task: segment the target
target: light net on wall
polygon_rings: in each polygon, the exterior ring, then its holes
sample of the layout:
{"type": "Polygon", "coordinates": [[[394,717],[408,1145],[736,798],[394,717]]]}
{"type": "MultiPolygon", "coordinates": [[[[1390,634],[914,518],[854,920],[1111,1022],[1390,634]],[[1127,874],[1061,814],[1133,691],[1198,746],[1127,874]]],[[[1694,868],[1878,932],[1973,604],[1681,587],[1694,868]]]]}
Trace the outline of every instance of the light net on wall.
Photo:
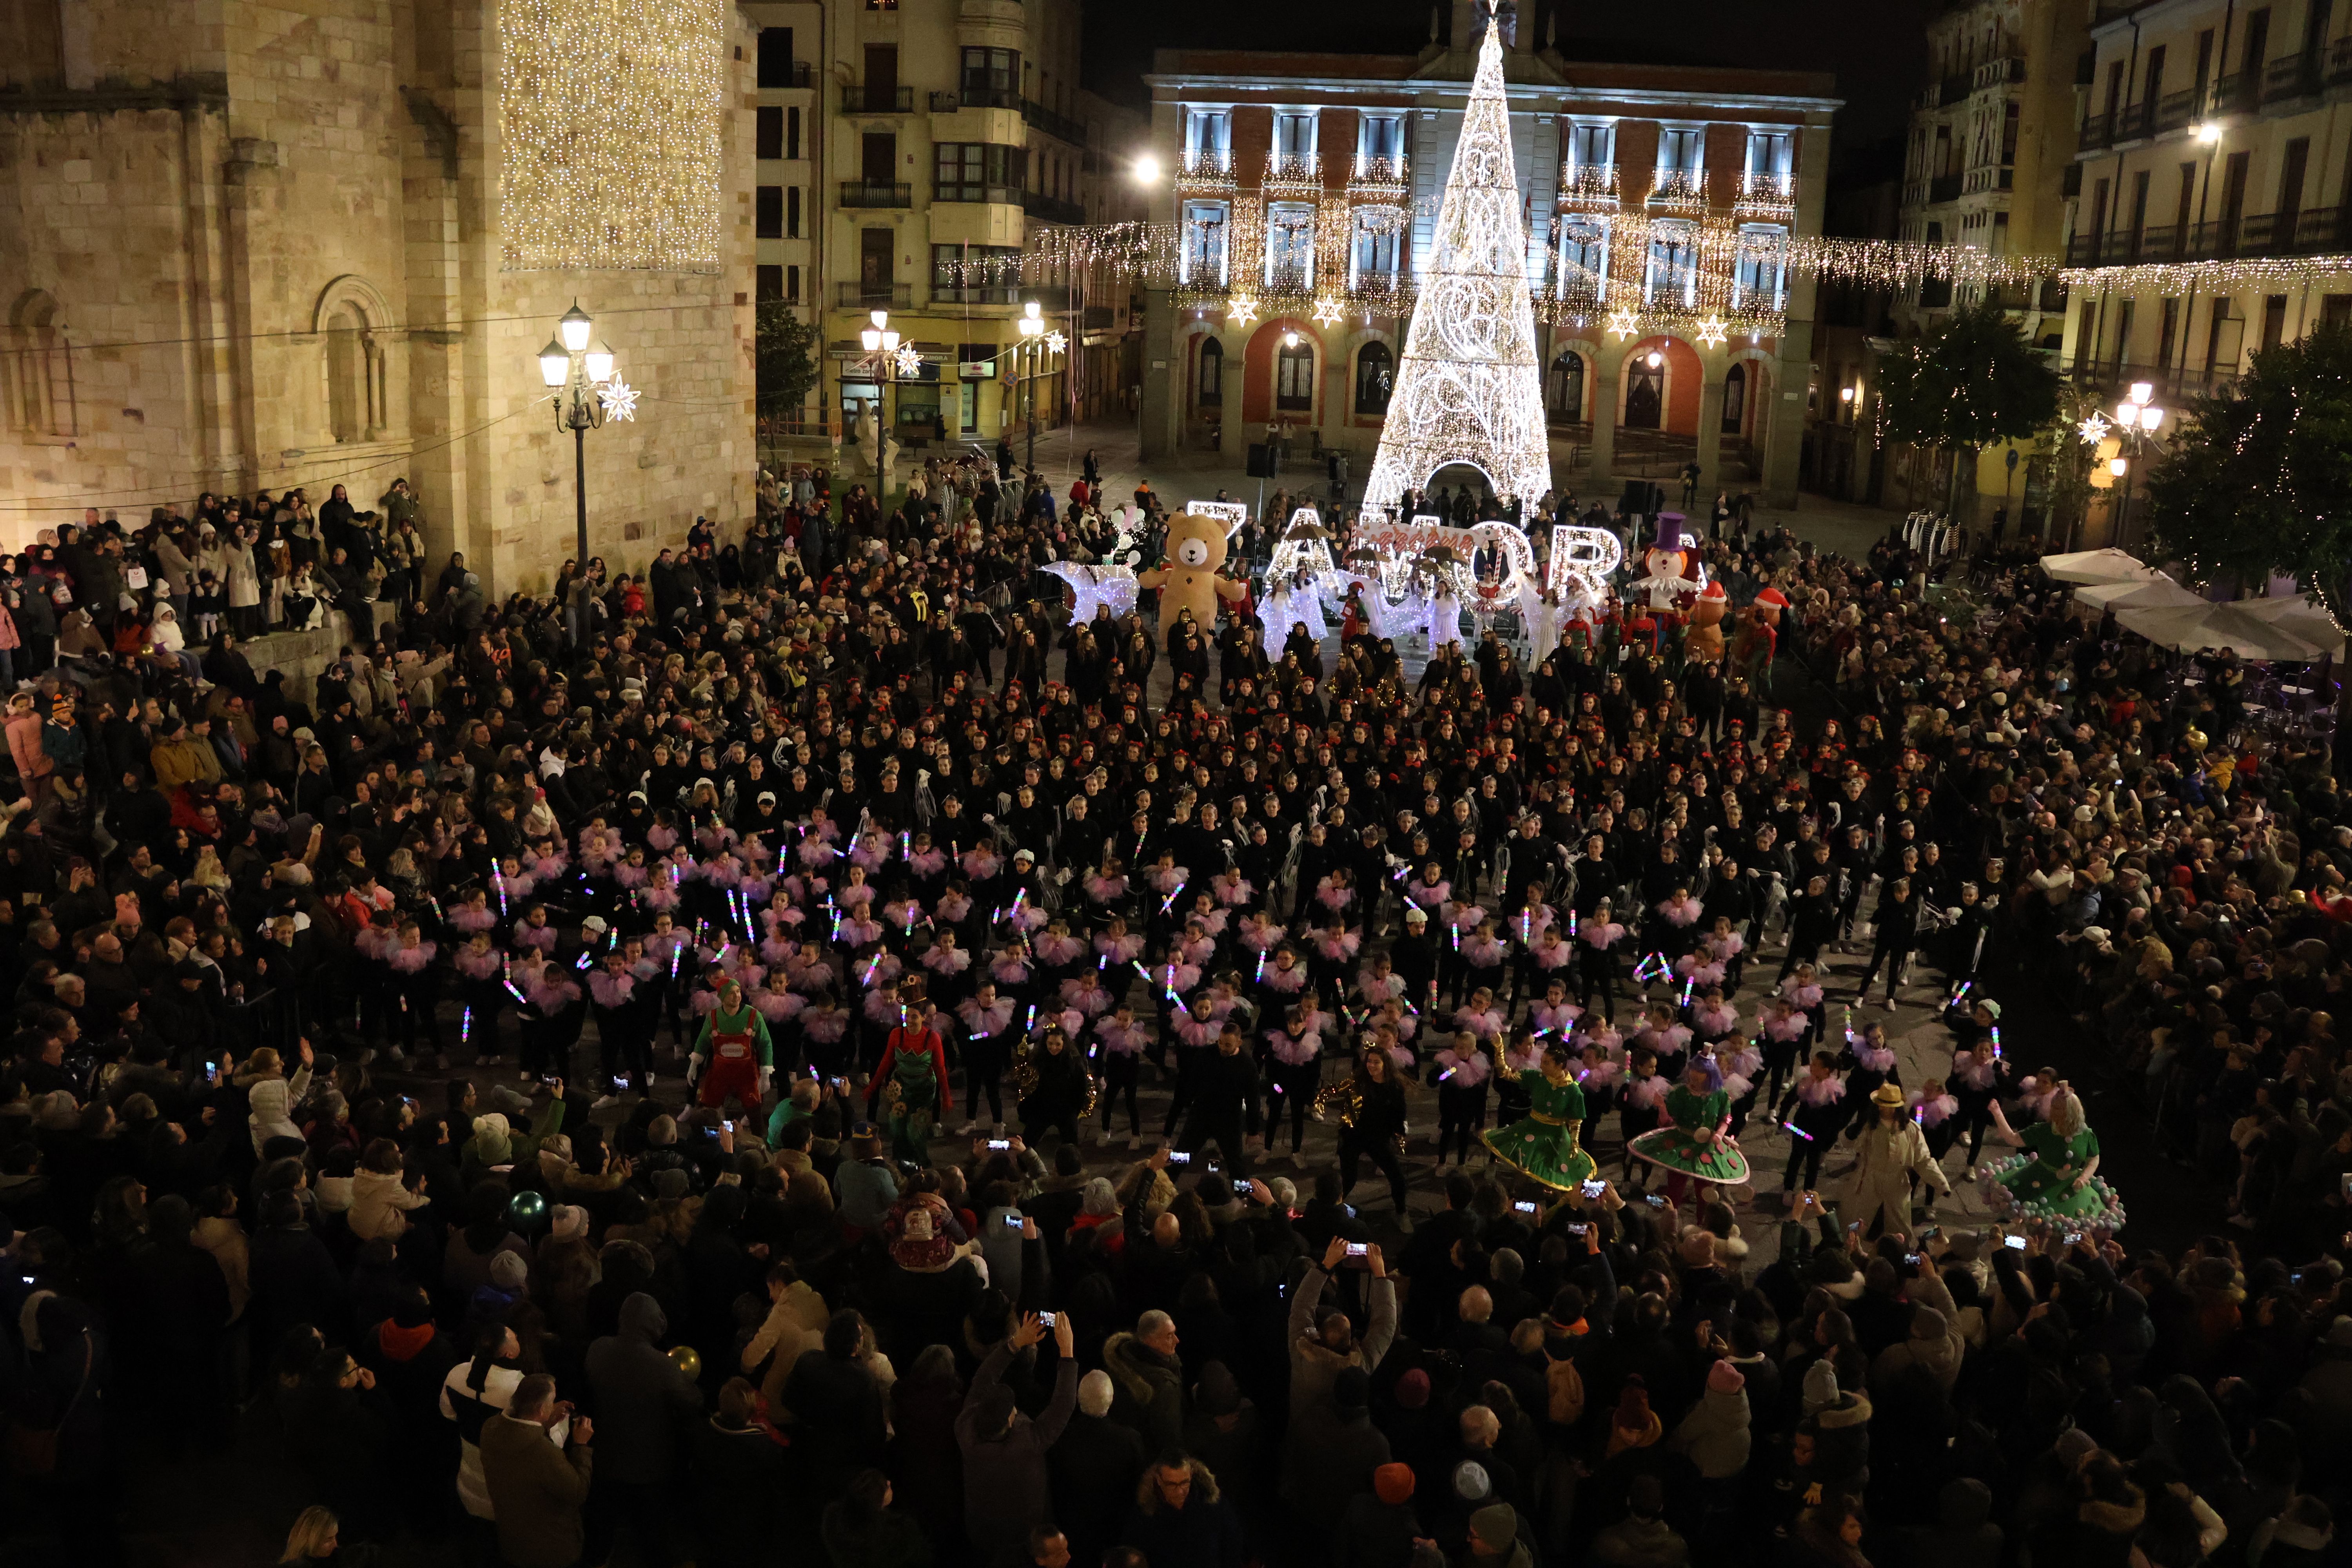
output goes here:
{"type": "Polygon", "coordinates": [[[1498,27],[1486,27],[1459,140],[1442,200],[1430,266],[1421,282],[1380,442],[1365,491],[1368,503],[1391,506],[1450,462],[1477,465],[1496,492],[1530,503],[1550,488],[1549,451],[1527,268],[1527,246],[1509,134],[1498,27]]]}
{"type": "Polygon", "coordinates": [[[641,269],[715,272],[720,268],[720,133],[723,110],[727,0],[499,0],[501,75],[499,90],[501,270],[641,269]]]}

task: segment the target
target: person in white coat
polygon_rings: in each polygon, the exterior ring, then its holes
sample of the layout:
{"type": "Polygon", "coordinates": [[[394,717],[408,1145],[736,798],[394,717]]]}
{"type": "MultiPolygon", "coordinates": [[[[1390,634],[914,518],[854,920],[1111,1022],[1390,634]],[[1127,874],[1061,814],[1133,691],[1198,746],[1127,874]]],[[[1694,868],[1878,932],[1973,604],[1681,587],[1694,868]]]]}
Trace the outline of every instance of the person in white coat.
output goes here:
{"type": "Polygon", "coordinates": [[[398,1145],[389,1138],[373,1139],[362,1152],[359,1169],[355,1173],[348,1224],[352,1234],[363,1241],[383,1237],[397,1237],[408,1229],[410,1213],[430,1201],[423,1193],[410,1190],[404,1180],[404,1164],[398,1145]]]}
{"type": "Polygon", "coordinates": [[[270,1138],[283,1136],[299,1138],[302,1132],[290,1118],[290,1110],[303,1099],[310,1083],[313,1051],[308,1039],[299,1041],[300,1067],[290,1080],[285,1076],[282,1058],[278,1051],[268,1046],[257,1048],[237,1071],[235,1081],[247,1090],[252,1142],[257,1154],[270,1138]]]}
{"type": "Polygon", "coordinates": [[[1952,1184],[1928,1150],[1923,1131],[1908,1114],[1907,1099],[1899,1086],[1891,1082],[1881,1085],[1871,1098],[1877,1113],[1876,1120],[1854,1136],[1856,1160],[1842,1206],[1849,1222],[1859,1221],[1865,1239],[1880,1235],[1907,1235],[1911,1230],[1912,1173],[1948,1197],[1952,1184]]]}

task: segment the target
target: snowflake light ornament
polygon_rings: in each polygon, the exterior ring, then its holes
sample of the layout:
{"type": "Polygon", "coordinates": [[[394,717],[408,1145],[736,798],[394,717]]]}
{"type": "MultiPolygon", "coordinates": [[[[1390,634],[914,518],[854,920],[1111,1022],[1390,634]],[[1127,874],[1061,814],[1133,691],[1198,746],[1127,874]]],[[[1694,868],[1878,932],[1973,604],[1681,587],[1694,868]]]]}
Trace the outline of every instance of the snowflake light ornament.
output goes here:
{"type": "Polygon", "coordinates": [[[1318,299],[1312,313],[1314,320],[1319,324],[1327,327],[1335,326],[1342,320],[1343,312],[1337,300],[1329,296],[1324,296],[1318,299]]]}
{"type": "Polygon", "coordinates": [[[606,417],[617,420],[634,421],[640,391],[615,378],[598,387],[597,394],[606,417]]]}
{"type": "Polygon", "coordinates": [[[902,379],[911,379],[920,376],[924,362],[919,353],[911,346],[902,344],[896,352],[894,357],[894,367],[897,376],[902,379]]]}
{"type": "Polygon", "coordinates": [[[1632,308],[1621,307],[1609,313],[1607,331],[1612,335],[1622,338],[1630,338],[1635,333],[1638,324],[1638,319],[1632,308]]]}
{"type": "Polygon", "coordinates": [[[1727,331],[1722,319],[1716,315],[1709,315],[1697,325],[1695,335],[1705,347],[1713,348],[1721,346],[1727,339],[1727,331]]]}
{"type": "Polygon", "coordinates": [[[1056,329],[1048,332],[1045,339],[1045,344],[1049,351],[1057,354],[1062,353],[1066,348],[1068,341],[1065,334],[1056,329]]]}
{"type": "Polygon", "coordinates": [[[2110,422],[2099,412],[2094,411],[2078,425],[2078,436],[2084,444],[2096,447],[2108,437],[2112,428],[2110,422]]]}

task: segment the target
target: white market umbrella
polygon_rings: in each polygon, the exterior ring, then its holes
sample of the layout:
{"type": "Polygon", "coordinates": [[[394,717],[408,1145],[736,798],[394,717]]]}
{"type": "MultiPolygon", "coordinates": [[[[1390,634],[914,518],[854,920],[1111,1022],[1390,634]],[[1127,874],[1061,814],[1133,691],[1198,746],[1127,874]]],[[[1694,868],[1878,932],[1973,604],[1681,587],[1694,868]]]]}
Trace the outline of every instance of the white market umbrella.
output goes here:
{"type": "Polygon", "coordinates": [[[2151,580],[2084,584],[2076,588],[2074,596],[2076,603],[2098,610],[2140,608],[2185,608],[2206,605],[2204,597],[2163,576],[2151,580]]]}
{"type": "Polygon", "coordinates": [[[2041,557],[2040,564],[2045,574],[2057,581],[2076,584],[2146,583],[2163,575],[2123,551],[2110,547],[2041,557]]]}
{"type": "Polygon", "coordinates": [[[2245,658],[2266,661],[2310,661],[2341,650],[2340,634],[2333,647],[2313,644],[2232,604],[2200,606],[2124,610],[2117,613],[2118,623],[2161,647],[2183,652],[2219,651],[2226,647],[2245,658]]]}
{"type": "Polygon", "coordinates": [[[2345,634],[2324,605],[2305,595],[2290,595],[2236,601],[2233,606],[2336,657],[2342,658],[2345,634]]]}

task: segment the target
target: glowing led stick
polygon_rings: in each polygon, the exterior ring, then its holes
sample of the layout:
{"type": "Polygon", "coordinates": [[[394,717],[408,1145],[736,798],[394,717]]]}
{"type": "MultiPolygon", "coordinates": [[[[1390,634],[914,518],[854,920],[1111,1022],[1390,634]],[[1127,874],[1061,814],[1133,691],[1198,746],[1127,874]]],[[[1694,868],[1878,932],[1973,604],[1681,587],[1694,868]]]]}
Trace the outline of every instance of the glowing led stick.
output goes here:
{"type": "Polygon", "coordinates": [[[865,973],[861,978],[860,984],[870,986],[884,955],[878,950],[872,959],[865,973]]]}
{"type": "Polygon", "coordinates": [[[436,897],[428,897],[428,903],[432,910],[436,921],[446,924],[446,918],[436,897]]]}
{"type": "MultiPolygon", "coordinates": [[[[504,987],[520,1004],[528,1005],[528,1000],[524,994],[517,987],[509,977],[502,982],[504,987]]],[[[583,967],[585,963],[584,955],[583,962],[583,967]]]]}
{"type": "Polygon", "coordinates": [[[1260,982],[1264,981],[1267,962],[1268,954],[1267,951],[1262,949],[1259,953],[1255,980],[1260,982]]]}
{"type": "Polygon", "coordinates": [[[501,918],[505,918],[509,912],[509,903],[506,886],[500,868],[494,863],[492,869],[494,887],[498,894],[501,918]]]}
{"type": "Polygon", "coordinates": [[[469,1042],[472,1009],[469,1004],[464,1009],[461,1024],[461,1047],[469,1042]]]}
{"type": "Polygon", "coordinates": [[[1780,1124],[1784,1130],[1808,1142],[1815,1141],[1813,1135],[1798,1126],[1794,1121],[1787,1121],[1780,1124]]]}
{"type": "MultiPolygon", "coordinates": [[[[575,961],[575,969],[579,971],[584,971],[589,968],[593,961],[593,953],[583,951],[575,961]]],[[[507,982],[509,990],[512,990],[512,985],[510,980],[507,982]]]]}
{"type": "Polygon", "coordinates": [[[1695,988],[1696,979],[1695,974],[1686,978],[1680,1000],[1680,1006],[1685,1010],[1690,1006],[1695,988]]]}

